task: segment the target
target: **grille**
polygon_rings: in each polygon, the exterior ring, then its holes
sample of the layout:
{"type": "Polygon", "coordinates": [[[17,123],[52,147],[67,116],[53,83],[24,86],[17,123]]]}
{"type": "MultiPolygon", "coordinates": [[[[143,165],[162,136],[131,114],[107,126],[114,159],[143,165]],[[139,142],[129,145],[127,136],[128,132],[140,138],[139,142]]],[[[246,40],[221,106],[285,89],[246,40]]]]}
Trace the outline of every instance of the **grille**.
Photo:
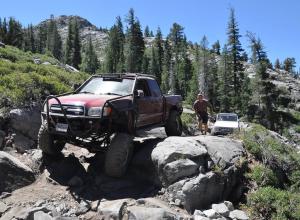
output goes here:
{"type": "MultiPolygon", "coordinates": [[[[65,110],[67,115],[84,115],[84,108],[83,106],[67,105],[62,105],[63,109],[65,110]]],[[[50,108],[50,112],[52,113],[63,114],[63,113],[61,109],[60,105],[56,104],[52,104],[50,108]]]]}

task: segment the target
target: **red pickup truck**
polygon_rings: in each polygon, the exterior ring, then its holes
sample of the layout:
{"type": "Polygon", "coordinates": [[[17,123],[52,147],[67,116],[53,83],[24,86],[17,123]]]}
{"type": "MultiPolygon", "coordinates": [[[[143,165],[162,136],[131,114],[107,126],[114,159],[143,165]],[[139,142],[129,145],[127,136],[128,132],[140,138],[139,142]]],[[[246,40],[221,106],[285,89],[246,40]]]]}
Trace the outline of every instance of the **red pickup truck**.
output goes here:
{"type": "Polygon", "coordinates": [[[117,177],[123,175],[126,171],[129,160],[133,150],[133,138],[137,130],[150,126],[164,126],[167,136],[180,136],[182,132],[182,125],[180,116],[182,112],[182,97],[177,95],[164,96],[161,91],[157,82],[153,76],[140,74],[110,74],[96,75],[91,77],[72,93],[68,93],[56,96],[48,96],[43,105],[42,118],[43,122],[40,129],[38,139],[39,148],[46,154],[54,156],[60,153],[66,142],[74,144],[78,146],[87,148],[91,151],[106,151],[105,164],[105,171],[108,175],[117,177]]]}

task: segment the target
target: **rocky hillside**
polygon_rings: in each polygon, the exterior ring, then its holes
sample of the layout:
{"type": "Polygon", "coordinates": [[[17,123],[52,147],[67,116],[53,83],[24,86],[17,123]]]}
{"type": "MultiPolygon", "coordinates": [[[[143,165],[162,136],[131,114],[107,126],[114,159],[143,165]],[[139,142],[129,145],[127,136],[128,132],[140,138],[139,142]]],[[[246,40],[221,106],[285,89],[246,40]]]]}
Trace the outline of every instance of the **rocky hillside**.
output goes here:
{"type": "MultiPolygon", "coordinates": [[[[58,29],[59,32],[62,38],[63,43],[65,43],[67,37],[68,29],[68,24],[71,19],[75,18],[77,19],[80,30],[80,35],[82,39],[82,43],[84,46],[87,42],[89,37],[91,37],[93,43],[98,57],[101,61],[104,59],[104,51],[108,41],[108,35],[107,31],[101,28],[99,28],[92,24],[87,20],[81,17],[77,16],[67,16],[63,15],[55,18],[54,19],[56,22],[58,29]]],[[[47,19],[36,26],[37,28],[40,26],[46,25],[49,21],[49,19],[47,19]]]]}

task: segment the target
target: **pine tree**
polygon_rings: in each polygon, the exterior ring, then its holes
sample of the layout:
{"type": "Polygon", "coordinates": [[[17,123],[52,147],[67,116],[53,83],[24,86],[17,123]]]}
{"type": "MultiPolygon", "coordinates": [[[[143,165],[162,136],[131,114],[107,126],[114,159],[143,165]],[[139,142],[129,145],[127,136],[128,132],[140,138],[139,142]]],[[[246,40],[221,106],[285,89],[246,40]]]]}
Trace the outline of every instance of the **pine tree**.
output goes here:
{"type": "Polygon", "coordinates": [[[79,69],[79,66],[81,62],[81,45],[79,31],[78,23],[76,18],[74,18],[69,21],[68,29],[68,33],[65,45],[65,49],[64,62],[67,64],[71,65],[76,68],[79,69]]]}
{"type": "Polygon", "coordinates": [[[76,18],[75,20],[74,23],[74,40],[73,44],[74,52],[72,62],[74,67],[78,69],[79,69],[79,65],[81,64],[81,43],[79,29],[78,23],[76,18]]]}
{"type": "Polygon", "coordinates": [[[27,29],[24,30],[24,44],[23,49],[26,51],[36,52],[36,48],[34,35],[33,28],[32,24],[30,25],[29,25],[27,29]]]}
{"type": "Polygon", "coordinates": [[[10,17],[8,25],[7,37],[6,42],[7,44],[20,48],[22,48],[23,42],[23,34],[22,25],[17,21],[14,18],[10,17]]]}
{"type": "Polygon", "coordinates": [[[150,32],[148,24],[145,28],[144,33],[144,37],[150,37],[150,32]]]}
{"type": "Polygon", "coordinates": [[[170,74],[171,66],[172,54],[171,47],[169,43],[169,39],[167,38],[164,43],[164,53],[163,66],[161,80],[161,88],[164,93],[169,93],[170,89],[170,74]]]}
{"type": "Polygon", "coordinates": [[[276,100],[275,85],[271,81],[270,76],[267,70],[269,60],[268,60],[266,52],[264,51],[264,47],[260,39],[255,37],[253,33],[248,33],[247,35],[251,43],[251,47],[253,55],[255,58],[254,62],[256,70],[256,85],[254,97],[258,97],[258,103],[259,107],[262,103],[262,109],[260,117],[261,119],[261,123],[265,124],[269,128],[273,130],[275,125],[276,117],[275,118],[276,110],[276,100]],[[266,118],[268,122],[264,122],[266,118]]]}
{"type": "Polygon", "coordinates": [[[230,74],[232,78],[232,82],[234,93],[233,98],[232,96],[234,106],[237,111],[240,107],[241,103],[239,102],[241,101],[240,96],[244,79],[244,73],[243,60],[241,55],[243,51],[239,38],[242,36],[239,34],[239,30],[237,22],[235,17],[235,13],[233,8],[231,8],[230,11],[230,15],[228,25],[228,32],[227,30],[228,37],[228,41],[227,45],[228,51],[229,61],[228,63],[230,67],[230,74]]]}
{"type": "Polygon", "coordinates": [[[74,34],[73,21],[71,20],[69,20],[68,28],[68,32],[65,45],[64,58],[64,62],[67,64],[72,65],[73,59],[74,47],[73,49],[74,34]]]}
{"type": "Polygon", "coordinates": [[[278,57],[275,61],[274,67],[276,68],[274,69],[281,69],[281,65],[279,60],[278,57]]]}
{"type": "Polygon", "coordinates": [[[145,74],[149,74],[150,72],[150,60],[147,54],[145,53],[143,57],[142,68],[142,73],[145,74]]]}
{"type": "Polygon", "coordinates": [[[81,66],[80,65],[82,71],[92,74],[95,74],[98,68],[99,68],[99,64],[98,59],[93,46],[91,36],[90,36],[88,40],[88,42],[84,49],[84,54],[81,66]]]}
{"type": "Polygon", "coordinates": [[[154,37],[153,31],[151,29],[150,33],[150,37],[154,37]]]}
{"type": "Polygon", "coordinates": [[[218,55],[220,55],[220,44],[218,39],[212,46],[212,51],[218,55]]]}
{"type": "Polygon", "coordinates": [[[106,72],[112,73],[119,72],[124,72],[124,39],[123,26],[120,17],[117,17],[117,20],[115,25],[110,29],[109,34],[109,41],[108,45],[106,49],[106,72]]]}
{"type": "Polygon", "coordinates": [[[4,17],[2,25],[2,39],[3,43],[7,44],[7,35],[8,29],[7,25],[6,18],[4,17]]]}
{"type": "Polygon", "coordinates": [[[296,63],[295,58],[291,57],[286,58],[283,62],[283,68],[286,72],[287,71],[291,73],[294,73],[295,72],[294,70],[296,66],[296,63]]]}
{"type": "Polygon", "coordinates": [[[158,69],[156,75],[158,83],[161,84],[161,79],[163,68],[164,54],[163,43],[162,34],[160,28],[158,28],[156,33],[154,45],[157,52],[157,59],[158,69]]]}
{"type": "Polygon", "coordinates": [[[46,25],[43,25],[43,24],[38,27],[37,42],[37,52],[40,53],[45,53],[47,38],[47,29],[46,25]]]}
{"type": "Polygon", "coordinates": [[[155,48],[153,47],[152,46],[151,51],[150,68],[149,67],[150,71],[149,70],[150,74],[154,75],[160,81],[160,77],[161,77],[159,73],[160,69],[159,71],[159,66],[157,52],[155,48]]]}
{"type": "Polygon", "coordinates": [[[230,73],[228,49],[226,43],[223,48],[222,55],[222,60],[221,65],[219,68],[219,75],[220,81],[221,83],[219,88],[220,100],[220,108],[221,112],[230,112],[231,110],[231,101],[230,97],[231,87],[230,81],[231,81],[229,73],[230,73]]]}
{"type": "Polygon", "coordinates": [[[128,25],[126,36],[126,68],[128,72],[139,72],[142,70],[142,66],[145,47],[144,43],[143,34],[142,34],[140,25],[139,21],[135,18],[134,11],[133,9],[130,9],[126,20],[128,25]]]}
{"type": "Polygon", "coordinates": [[[51,15],[50,18],[50,20],[47,26],[47,37],[46,46],[47,50],[51,52],[54,57],[60,60],[62,59],[62,41],[59,33],[57,27],[56,22],[53,15],[51,15]]]}

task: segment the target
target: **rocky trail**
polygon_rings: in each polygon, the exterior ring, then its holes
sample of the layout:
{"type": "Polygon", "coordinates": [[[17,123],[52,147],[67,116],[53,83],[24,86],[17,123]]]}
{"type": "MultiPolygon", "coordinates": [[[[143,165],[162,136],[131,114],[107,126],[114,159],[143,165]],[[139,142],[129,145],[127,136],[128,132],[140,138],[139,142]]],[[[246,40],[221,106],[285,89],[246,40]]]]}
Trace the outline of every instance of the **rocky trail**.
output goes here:
{"type": "Polygon", "coordinates": [[[37,110],[30,111],[24,110],[11,110],[9,125],[3,126],[7,135],[0,141],[3,145],[0,152],[0,220],[13,219],[35,220],[44,219],[248,219],[245,213],[234,209],[232,202],[237,204],[244,192],[243,179],[243,174],[245,170],[246,153],[241,142],[224,137],[205,136],[201,135],[181,137],[166,137],[164,129],[160,128],[141,132],[134,140],[135,150],[127,174],[121,178],[112,178],[105,175],[103,169],[104,153],[91,153],[85,149],[68,144],[67,143],[60,157],[56,158],[46,157],[40,150],[30,146],[36,144],[35,133],[39,125],[37,110]],[[11,129],[10,135],[7,128],[11,129]]]}

